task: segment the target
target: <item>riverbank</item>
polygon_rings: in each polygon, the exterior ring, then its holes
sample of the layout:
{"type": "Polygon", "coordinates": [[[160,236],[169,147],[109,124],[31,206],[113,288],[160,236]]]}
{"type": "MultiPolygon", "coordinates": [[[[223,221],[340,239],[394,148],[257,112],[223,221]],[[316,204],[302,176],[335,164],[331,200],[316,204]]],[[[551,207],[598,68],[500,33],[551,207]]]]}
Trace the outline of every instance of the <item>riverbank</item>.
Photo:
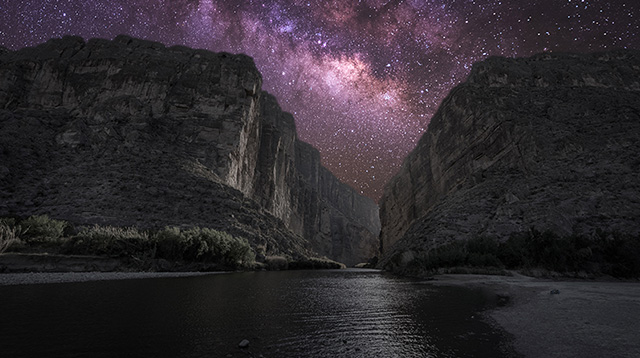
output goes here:
{"type": "Polygon", "coordinates": [[[4,273],[0,274],[0,286],[21,285],[53,283],[61,283],[80,282],[114,280],[139,279],[157,278],[184,277],[220,274],[224,274],[226,272],[37,272],[33,273],[4,273]]]}
{"type": "Polygon", "coordinates": [[[554,280],[534,278],[515,274],[511,276],[465,275],[437,275],[434,280],[424,282],[431,285],[454,285],[485,288],[498,295],[499,307],[485,313],[487,319],[513,335],[515,349],[526,357],[574,357],[578,358],[601,357],[640,357],[640,342],[636,336],[640,330],[640,282],[635,282],[584,280],[554,280]]]}
{"type": "Polygon", "coordinates": [[[8,253],[0,254],[0,273],[60,273],[73,272],[77,273],[98,272],[203,272],[230,271],[234,268],[213,263],[182,261],[172,261],[161,259],[138,259],[131,257],[112,257],[92,255],[67,255],[44,252],[42,253],[8,253]]]}
{"type": "MultiPolygon", "coordinates": [[[[44,252],[42,253],[6,253],[0,254],[0,273],[58,272],[202,272],[233,271],[238,269],[237,267],[215,263],[191,261],[173,261],[162,259],[153,259],[149,258],[141,259],[133,257],[114,257],[91,255],[67,255],[44,252]]],[[[336,269],[347,268],[344,264],[326,258],[302,257],[295,260],[280,256],[269,256],[263,258],[262,262],[253,261],[244,265],[240,270],[287,270],[310,269],[336,269]]]]}

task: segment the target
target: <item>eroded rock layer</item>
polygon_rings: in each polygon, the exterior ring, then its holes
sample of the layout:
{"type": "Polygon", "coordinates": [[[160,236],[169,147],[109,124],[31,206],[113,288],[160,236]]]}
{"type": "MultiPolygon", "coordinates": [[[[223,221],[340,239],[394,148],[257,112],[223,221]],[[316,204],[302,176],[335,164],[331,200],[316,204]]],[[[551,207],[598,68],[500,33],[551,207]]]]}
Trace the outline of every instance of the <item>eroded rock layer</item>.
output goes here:
{"type": "Polygon", "coordinates": [[[264,245],[268,253],[297,255],[318,254],[349,264],[363,261],[376,254],[379,226],[377,205],[340,182],[321,165],[317,150],[297,139],[293,117],[281,110],[275,98],[261,90],[261,76],[250,57],[178,47],[165,48],[162,44],[120,36],[113,41],[93,39],[86,42],[76,36],[53,40],[42,45],[17,51],[0,50],[0,215],[29,215],[43,213],[81,225],[94,223],[151,227],[170,225],[196,225],[216,228],[247,237],[255,245],[264,245]]]}
{"type": "Polygon", "coordinates": [[[491,58],[475,65],[467,81],[455,88],[443,102],[417,146],[405,160],[402,169],[386,187],[381,203],[381,245],[384,257],[380,265],[392,268],[408,264],[414,257],[448,241],[484,236],[507,238],[512,233],[531,229],[550,230],[560,235],[581,234],[589,235],[597,229],[635,234],[640,231],[640,51],[615,51],[596,54],[543,54],[521,59],[491,58]]]}

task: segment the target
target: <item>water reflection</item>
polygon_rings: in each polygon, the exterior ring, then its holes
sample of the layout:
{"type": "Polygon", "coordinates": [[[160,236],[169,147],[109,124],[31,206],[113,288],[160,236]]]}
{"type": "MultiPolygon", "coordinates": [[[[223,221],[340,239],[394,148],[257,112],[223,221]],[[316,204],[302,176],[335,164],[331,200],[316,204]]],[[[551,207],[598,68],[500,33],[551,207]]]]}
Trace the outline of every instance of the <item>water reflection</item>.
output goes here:
{"type": "Polygon", "coordinates": [[[5,312],[0,330],[0,346],[12,357],[45,356],[107,357],[118,356],[190,357],[368,357],[492,357],[509,356],[499,348],[504,337],[477,317],[477,311],[490,303],[482,292],[456,288],[437,288],[373,271],[341,270],[331,271],[256,272],[194,277],[4,287],[0,287],[0,301],[5,312]],[[251,342],[249,350],[241,350],[236,346],[244,338],[251,342]]]}
{"type": "Polygon", "coordinates": [[[316,278],[301,279],[301,295],[290,301],[292,310],[288,313],[294,329],[290,330],[284,339],[280,339],[274,344],[275,348],[290,351],[299,348],[298,353],[305,353],[315,357],[327,357],[339,355],[378,356],[405,356],[409,353],[423,355],[433,350],[419,322],[414,321],[412,311],[399,309],[407,304],[406,290],[397,291],[401,286],[397,281],[378,274],[360,275],[347,275],[337,281],[332,275],[316,278]]]}

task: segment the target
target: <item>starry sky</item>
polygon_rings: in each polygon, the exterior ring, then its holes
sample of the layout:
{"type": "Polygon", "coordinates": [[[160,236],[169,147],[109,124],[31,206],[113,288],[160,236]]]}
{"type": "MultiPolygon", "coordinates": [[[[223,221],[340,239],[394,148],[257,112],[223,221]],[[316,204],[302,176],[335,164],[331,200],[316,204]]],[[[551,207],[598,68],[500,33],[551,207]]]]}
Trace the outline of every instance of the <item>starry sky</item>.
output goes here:
{"type": "Polygon", "coordinates": [[[544,51],[585,52],[624,48],[640,49],[640,3],[636,0],[503,0],[263,0],[0,0],[0,45],[13,49],[39,44],[51,38],[70,34],[90,38],[111,38],[123,34],[162,42],[168,45],[179,44],[197,48],[247,54],[253,57],[264,78],[263,88],[276,96],[284,109],[295,116],[299,137],[320,149],[323,162],[337,177],[365,195],[378,201],[384,185],[399,169],[404,158],[424,132],[439,104],[452,88],[466,78],[473,63],[493,55],[512,57],[527,56],[544,51]]]}

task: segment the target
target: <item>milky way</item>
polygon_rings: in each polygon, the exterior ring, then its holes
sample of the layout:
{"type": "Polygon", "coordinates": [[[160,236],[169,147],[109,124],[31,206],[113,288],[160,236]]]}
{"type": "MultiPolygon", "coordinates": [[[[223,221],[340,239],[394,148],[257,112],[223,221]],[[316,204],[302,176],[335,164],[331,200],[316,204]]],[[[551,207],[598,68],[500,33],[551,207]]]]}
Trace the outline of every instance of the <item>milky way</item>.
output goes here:
{"type": "Polygon", "coordinates": [[[465,79],[473,63],[492,55],[509,56],[526,56],[543,51],[584,52],[620,48],[639,48],[640,4],[636,1],[544,0],[515,1],[369,0],[358,1],[294,0],[241,1],[223,0],[0,0],[0,45],[13,49],[35,45],[53,37],[71,34],[89,38],[110,38],[123,34],[162,42],[168,45],[178,44],[217,51],[245,53],[253,57],[264,78],[263,88],[275,95],[284,109],[294,114],[300,138],[320,149],[324,164],[344,182],[376,200],[381,196],[383,186],[399,168],[403,159],[426,129],[430,118],[451,88],[465,79]]]}

